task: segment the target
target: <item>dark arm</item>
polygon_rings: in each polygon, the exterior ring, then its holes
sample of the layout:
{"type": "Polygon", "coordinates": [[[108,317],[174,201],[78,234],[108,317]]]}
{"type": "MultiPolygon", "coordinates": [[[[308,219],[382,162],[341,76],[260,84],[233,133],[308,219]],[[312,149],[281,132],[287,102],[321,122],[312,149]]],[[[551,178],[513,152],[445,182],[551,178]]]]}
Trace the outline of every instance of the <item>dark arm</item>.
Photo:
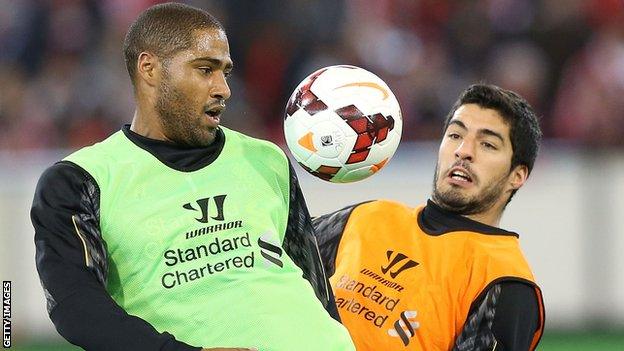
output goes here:
{"type": "Polygon", "coordinates": [[[288,223],[283,245],[285,251],[297,266],[302,269],[304,278],[308,280],[312,286],[317,296],[331,316],[336,320],[340,320],[339,315],[334,300],[333,294],[328,279],[324,271],[311,219],[295,172],[290,164],[290,193],[288,223]]]}
{"type": "Polygon", "coordinates": [[[38,183],[31,211],[31,218],[35,230],[36,264],[47,301],[48,313],[58,332],[70,342],[89,350],[145,350],[180,351],[201,350],[178,341],[168,333],[160,333],[144,320],[126,313],[110,296],[105,289],[108,268],[105,242],[102,238],[99,223],[99,190],[97,184],[87,172],[71,162],[60,162],[45,170],[38,183]]]}
{"type": "Polygon", "coordinates": [[[329,277],[333,276],[335,269],[335,264],[338,247],[344,231],[346,224],[353,209],[359,205],[359,204],[349,206],[337,211],[317,217],[312,220],[326,274],[329,277]]]}
{"type": "Polygon", "coordinates": [[[503,281],[492,286],[486,293],[484,298],[476,301],[471,310],[462,332],[455,342],[454,351],[492,350],[497,351],[529,351],[535,331],[539,328],[539,310],[537,297],[535,289],[527,283],[515,281],[503,281]]]}

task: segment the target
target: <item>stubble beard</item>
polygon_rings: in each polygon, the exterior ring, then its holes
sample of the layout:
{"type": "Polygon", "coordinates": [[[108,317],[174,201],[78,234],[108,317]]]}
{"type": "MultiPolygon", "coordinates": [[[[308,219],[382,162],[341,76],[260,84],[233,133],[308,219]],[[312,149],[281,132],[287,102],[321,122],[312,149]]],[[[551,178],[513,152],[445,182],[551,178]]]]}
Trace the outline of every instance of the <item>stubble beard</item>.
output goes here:
{"type": "Polygon", "coordinates": [[[493,182],[486,187],[478,194],[471,196],[464,195],[459,187],[452,186],[448,189],[444,191],[440,190],[438,186],[438,166],[436,166],[434,177],[432,199],[436,204],[446,210],[462,215],[471,215],[485,212],[491,209],[496,203],[503,192],[506,179],[505,177],[493,182]]]}
{"type": "Polygon", "coordinates": [[[163,72],[163,78],[158,90],[158,96],[155,108],[159,116],[165,136],[177,144],[189,147],[205,147],[210,145],[214,141],[216,134],[216,128],[205,127],[201,125],[201,118],[196,115],[197,112],[192,111],[193,102],[189,98],[173,87],[169,80],[168,74],[165,69],[163,72]]]}

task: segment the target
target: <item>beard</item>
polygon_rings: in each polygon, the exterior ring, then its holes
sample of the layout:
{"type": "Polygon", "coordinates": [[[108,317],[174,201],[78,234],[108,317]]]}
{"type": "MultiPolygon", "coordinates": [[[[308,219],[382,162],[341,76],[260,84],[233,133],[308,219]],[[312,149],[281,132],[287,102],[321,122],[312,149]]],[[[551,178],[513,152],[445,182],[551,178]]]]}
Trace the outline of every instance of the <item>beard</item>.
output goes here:
{"type": "Polygon", "coordinates": [[[202,126],[201,122],[203,115],[198,117],[198,112],[191,109],[195,104],[190,98],[174,88],[170,82],[168,74],[164,69],[162,80],[158,90],[158,96],[155,108],[160,118],[164,134],[167,138],[180,145],[190,147],[205,147],[211,145],[215,138],[217,128],[202,126]]]}
{"type": "Polygon", "coordinates": [[[485,212],[494,206],[504,191],[506,176],[501,177],[501,179],[492,182],[485,187],[482,191],[475,195],[469,196],[464,195],[459,187],[452,186],[443,192],[438,186],[438,166],[436,166],[434,177],[432,198],[434,202],[444,209],[462,215],[471,215],[485,212]]]}

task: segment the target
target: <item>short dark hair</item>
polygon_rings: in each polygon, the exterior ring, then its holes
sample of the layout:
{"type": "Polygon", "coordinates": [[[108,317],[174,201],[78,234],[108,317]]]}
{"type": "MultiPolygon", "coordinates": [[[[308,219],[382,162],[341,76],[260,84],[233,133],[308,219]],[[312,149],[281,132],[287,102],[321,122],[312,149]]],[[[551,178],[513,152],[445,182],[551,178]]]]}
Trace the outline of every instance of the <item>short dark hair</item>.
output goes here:
{"type": "MultiPolygon", "coordinates": [[[[514,92],[506,90],[494,85],[486,84],[474,84],[463,91],[447,116],[444,125],[444,131],[445,133],[454,114],[459,107],[466,104],[476,104],[483,108],[493,109],[499,113],[510,127],[510,137],[513,151],[510,171],[520,164],[526,166],[530,175],[537,156],[542,135],[537,116],[532,108],[526,100],[514,92]]],[[[515,193],[514,189],[509,201],[515,193]]]]}
{"type": "Polygon", "coordinates": [[[138,57],[141,52],[148,51],[165,60],[171,57],[178,52],[190,48],[193,44],[193,30],[215,28],[224,30],[219,21],[206,11],[188,5],[176,3],[165,3],[150,7],[141,13],[131,25],[125,37],[123,49],[126,66],[132,82],[134,85],[138,57]]]}

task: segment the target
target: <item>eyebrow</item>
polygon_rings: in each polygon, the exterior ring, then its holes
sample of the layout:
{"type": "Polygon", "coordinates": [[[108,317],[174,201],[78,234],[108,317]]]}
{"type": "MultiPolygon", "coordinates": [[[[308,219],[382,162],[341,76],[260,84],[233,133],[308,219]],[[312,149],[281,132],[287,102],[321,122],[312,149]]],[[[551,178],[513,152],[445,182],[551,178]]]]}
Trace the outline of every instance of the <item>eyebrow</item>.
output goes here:
{"type": "Polygon", "coordinates": [[[489,129],[479,129],[478,132],[478,134],[482,135],[486,135],[495,137],[499,139],[500,139],[501,143],[505,144],[503,136],[499,133],[489,129]]]}
{"type": "MultiPolygon", "coordinates": [[[[195,59],[194,59],[190,62],[192,63],[200,61],[205,61],[215,66],[220,67],[224,64],[224,61],[223,61],[219,59],[208,57],[200,57],[195,59]]],[[[233,62],[231,61],[226,61],[224,69],[233,69],[233,62]]]]}
{"type": "Polygon", "coordinates": [[[463,122],[455,119],[456,120],[451,120],[449,123],[449,128],[452,125],[456,125],[462,128],[467,130],[467,128],[463,122]]]}
{"type": "MultiPolygon", "coordinates": [[[[505,144],[504,138],[501,134],[490,129],[486,129],[484,128],[479,130],[478,129],[477,134],[482,135],[492,136],[496,138],[500,139],[501,143],[505,144]]],[[[452,125],[456,125],[461,128],[465,130],[467,130],[468,129],[464,123],[462,121],[458,120],[453,120],[449,122],[449,127],[452,125]]]]}

